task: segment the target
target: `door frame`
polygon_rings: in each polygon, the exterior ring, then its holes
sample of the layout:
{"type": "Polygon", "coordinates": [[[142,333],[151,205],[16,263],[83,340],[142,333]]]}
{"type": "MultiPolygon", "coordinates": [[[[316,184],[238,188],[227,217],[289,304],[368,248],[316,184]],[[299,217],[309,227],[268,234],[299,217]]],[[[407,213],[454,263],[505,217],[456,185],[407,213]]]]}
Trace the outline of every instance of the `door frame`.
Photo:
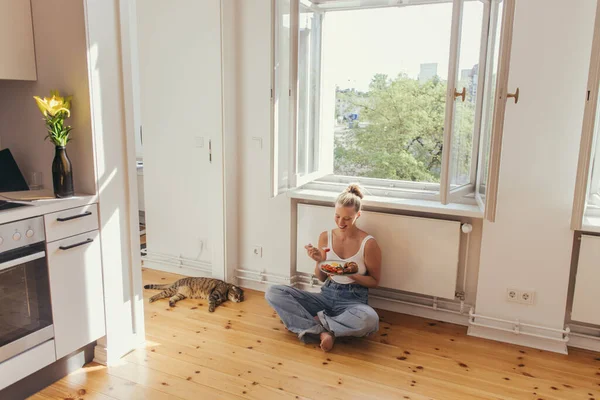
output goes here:
{"type": "MultiPolygon", "coordinates": [[[[136,141],[136,132],[142,126],[139,65],[137,37],[137,0],[119,0],[120,9],[121,47],[123,90],[127,155],[127,170],[129,189],[129,206],[131,210],[138,210],[137,162],[138,156],[136,141]]],[[[220,36],[221,60],[220,60],[222,97],[221,106],[221,131],[216,133],[220,138],[220,144],[212,145],[212,156],[223,190],[219,191],[220,200],[211,214],[224,216],[217,221],[219,235],[222,240],[215,240],[211,263],[212,267],[212,277],[228,281],[230,269],[226,267],[230,261],[226,244],[227,227],[225,209],[226,194],[225,167],[224,105],[223,80],[224,71],[223,48],[223,1],[219,0],[221,19],[220,36]]],[[[133,281],[136,286],[133,290],[135,294],[143,298],[139,230],[131,229],[132,262],[134,263],[133,281]]],[[[130,223],[133,228],[139,225],[138,212],[130,214],[130,223]]],[[[144,327],[143,311],[140,316],[136,315],[135,320],[139,327],[144,327]]],[[[149,182],[144,182],[145,187],[149,182]]]]}

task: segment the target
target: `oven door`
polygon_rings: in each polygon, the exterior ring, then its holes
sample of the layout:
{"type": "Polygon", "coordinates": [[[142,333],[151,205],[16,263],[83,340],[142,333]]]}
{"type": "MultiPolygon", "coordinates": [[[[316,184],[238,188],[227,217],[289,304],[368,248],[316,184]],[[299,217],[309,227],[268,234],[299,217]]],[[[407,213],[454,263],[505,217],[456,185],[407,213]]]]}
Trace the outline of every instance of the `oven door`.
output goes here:
{"type": "Polygon", "coordinates": [[[54,337],[49,286],[48,268],[44,242],[0,254],[0,363],[36,346],[54,337]]]}

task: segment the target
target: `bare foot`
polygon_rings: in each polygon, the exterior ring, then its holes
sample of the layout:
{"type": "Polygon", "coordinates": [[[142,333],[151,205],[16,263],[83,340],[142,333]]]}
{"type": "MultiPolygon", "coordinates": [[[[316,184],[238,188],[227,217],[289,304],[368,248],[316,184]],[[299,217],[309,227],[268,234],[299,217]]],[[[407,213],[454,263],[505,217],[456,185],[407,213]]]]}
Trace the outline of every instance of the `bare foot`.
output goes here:
{"type": "Polygon", "coordinates": [[[320,335],[321,342],[320,345],[321,349],[325,352],[329,352],[333,347],[334,343],[334,338],[332,334],[328,332],[322,332],[320,335]]]}

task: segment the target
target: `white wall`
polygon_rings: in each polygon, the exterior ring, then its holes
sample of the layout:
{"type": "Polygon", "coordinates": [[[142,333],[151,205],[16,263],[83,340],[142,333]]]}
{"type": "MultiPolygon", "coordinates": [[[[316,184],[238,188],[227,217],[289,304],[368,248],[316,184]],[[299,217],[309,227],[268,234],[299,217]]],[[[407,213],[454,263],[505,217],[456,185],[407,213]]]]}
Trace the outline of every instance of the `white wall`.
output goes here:
{"type": "MultiPolygon", "coordinates": [[[[224,0],[224,24],[228,39],[224,44],[226,57],[225,61],[225,111],[226,143],[233,135],[237,148],[237,178],[228,182],[228,188],[237,187],[238,209],[238,266],[245,269],[264,270],[280,275],[289,275],[291,266],[291,225],[290,200],[285,194],[274,199],[270,198],[270,149],[271,111],[270,107],[271,71],[271,2],[262,0],[224,0]],[[252,255],[252,246],[262,246],[264,255],[260,259],[252,255]],[[253,138],[261,138],[262,146],[253,138]],[[228,83],[236,85],[233,90],[228,83]]],[[[233,263],[228,272],[230,277],[235,275],[233,263]]],[[[228,148],[226,153],[231,155],[233,151],[228,148]]]]}
{"type": "Polygon", "coordinates": [[[517,1],[509,81],[509,93],[519,87],[521,95],[517,106],[509,100],[505,120],[496,223],[484,223],[476,313],[562,329],[564,324],[573,237],[570,222],[590,54],[596,1],[584,0],[574,3],[555,0],[517,1]],[[507,287],[535,289],[537,298],[534,306],[526,306],[505,302],[507,287]]]}
{"type": "MultiPolygon", "coordinates": [[[[270,100],[271,76],[270,45],[270,2],[258,0],[248,0],[241,2],[234,0],[224,0],[224,40],[225,132],[226,154],[231,162],[226,165],[226,190],[228,201],[226,210],[228,217],[227,241],[229,258],[228,277],[236,276],[235,267],[285,276],[294,273],[295,255],[295,213],[296,202],[291,201],[285,194],[274,198],[270,198],[270,127],[271,119],[270,100]],[[263,246],[263,258],[257,258],[251,253],[254,245],[263,246]],[[253,138],[262,138],[262,149],[253,138]],[[237,200],[237,207],[232,206],[237,200]]],[[[467,282],[466,303],[474,304],[477,287],[480,242],[482,225],[481,221],[465,218],[463,222],[473,223],[468,255],[469,271],[467,282]]],[[[466,235],[462,234],[457,288],[462,287],[466,248],[466,235]]],[[[245,286],[265,290],[266,286],[246,281],[240,281],[245,286]]],[[[335,228],[332,214],[330,225],[335,228]]]]}
{"type": "Polygon", "coordinates": [[[52,178],[51,167],[54,154],[54,148],[49,141],[43,141],[46,134],[44,122],[32,96],[48,97],[51,89],[57,89],[63,94],[73,95],[72,108],[72,117],[66,121],[73,126],[72,140],[66,149],[73,165],[74,184],[76,192],[91,194],[96,193],[96,183],[94,177],[93,141],[91,128],[89,84],[88,77],[84,7],[82,0],[55,0],[51,2],[43,0],[32,0],[32,9],[38,81],[0,81],[0,130],[2,138],[2,147],[10,149],[26,178],[30,172],[43,172],[44,188],[52,189],[52,178]]]}
{"type": "MultiPolygon", "coordinates": [[[[509,90],[520,87],[521,95],[518,106],[509,102],[506,118],[497,220],[494,224],[473,221],[474,229],[470,241],[467,301],[472,303],[477,288],[477,313],[497,317],[562,328],[564,321],[573,234],[569,227],[586,81],[590,52],[595,0],[584,0],[576,6],[560,1],[522,0],[517,2],[509,90]],[[505,301],[507,287],[537,290],[535,306],[516,305],[505,301]]],[[[285,196],[270,199],[270,97],[271,79],[270,2],[259,0],[223,0],[224,118],[225,167],[226,231],[228,278],[234,277],[236,267],[254,270],[265,270],[276,275],[288,275],[293,267],[295,219],[294,203],[285,196]],[[263,258],[252,255],[254,245],[263,247],[263,258]]],[[[461,248],[461,267],[465,258],[464,241],[461,248]]],[[[512,340],[495,334],[495,339],[512,340]]],[[[481,331],[473,334],[492,335],[481,331]]]]}
{"type": "Polygon", "coordinates": [[[93,129],[96,147],[98,188],[106,319],[106,336],[98,341],[95,353],[96,361],[112,364],[145,340],[143,321],[143,300],[141,282],[141,266],[139,260],[139,237],[136,216],[135,198],[130,197],[130,187],[135,188],[135,145],[128,146],[127,133],[130,128],[125,114],[126,98],[122,69],[124,62],[121,53],[122,30],[120,17],[127,18],[123,4],[125,0],[85,0],[89,72],[93,129]]]}

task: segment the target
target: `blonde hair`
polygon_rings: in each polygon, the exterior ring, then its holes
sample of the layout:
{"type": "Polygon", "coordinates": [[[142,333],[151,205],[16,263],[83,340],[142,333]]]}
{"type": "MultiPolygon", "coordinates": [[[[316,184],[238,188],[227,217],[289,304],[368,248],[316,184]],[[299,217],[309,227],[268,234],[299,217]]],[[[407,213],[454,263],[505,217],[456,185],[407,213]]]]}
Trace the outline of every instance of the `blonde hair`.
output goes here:
{"type": "Polygon", "coordinates": [[[335,203],[344,207],[354,207],[355,211],[358,212],[362,209],[362,200],[364,196],[362,190],[358,184],[350,184],[346,189],[346,190],[339,195],[335,203]]]}

